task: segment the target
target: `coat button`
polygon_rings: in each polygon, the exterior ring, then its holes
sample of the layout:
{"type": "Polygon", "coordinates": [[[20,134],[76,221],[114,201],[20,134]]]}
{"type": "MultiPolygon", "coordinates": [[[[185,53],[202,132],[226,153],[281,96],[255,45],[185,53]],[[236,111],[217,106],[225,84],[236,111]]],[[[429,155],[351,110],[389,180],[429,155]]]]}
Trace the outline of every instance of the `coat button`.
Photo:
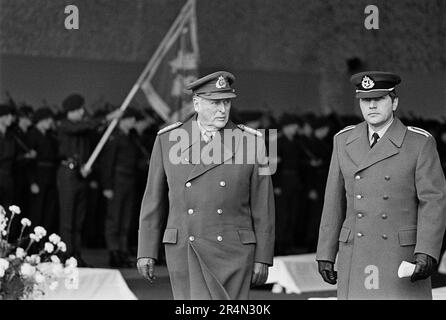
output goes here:
{"type": "Polygon", "coordinates": [[[194,210],[193,209],[189,209],[188,212],[189,216],[190,215],[194,213],[194,210]]]}
{"type": "Polygon", "coordinates": [[[220,186],[224,187],[226,185],[225,181],[220,181],[219,185],[220,183],[220,186]]]}
{"type": "Polygon", "coordinates": [[[362,195],[357,195],[356,198],[358,199],[362,199],[362,195]]]}
{"type": "Polygon", "coordinates": [[[385,180],[389,181],[390,180],[390,176],[385,176],[385,180]]]}
{"type": "Polygon", "coordinates": [[[217,213],[221,215],[223,212],[223,210],[222,209],[218,209],[217,212],[217,213]]]}
{"type": "Polygon", "coordinates": [[[363,234],[360,232],[358,232],[357,235],[357,237],[361,238],[362,236],[363,238],[363,234]]]}
{"type": "Polygon", "coordinates": [[[358,213],[357,216],[359,219],[363,218],[363,214],[362,213],[358,213]]]}
{"type": "Polygon", "coordinates": [[[388,195],[384,195],[383,198],[384,200],[388,200],[389,198],[389,196],[388,195]]]}
{"type": "Polygon", "coordinates": [[[388,238],[389,237],[385,234],[383,234],[382,237],[382,239],[387,240],[388,238]]]}
{"type": "Polygon", "coordinates": [[[223,240],[222,236],[218,236],[217,239],[217,241],[221,242],[223,240]]]}
{"type": "Polygon", "coordinates": [[[186,185],[187,188],[191,187],[191,183],[189,182],[187,182],[186,185]]]}
{"type": "Polygon", "coordinates": [[[385,220],[386,218],[387,220],[387,216],[384,212],[381,216],[381,218],[385,220]]]}
{"type": "Polygon", "coordinates": [[[361,178],[361,176],[360,175],[356,175],[355,178],[356,180],[360,180],[361,178]]]}
{"type": "Polygon", "coordinates": [[[189,241],[193,242],[195,239],[195,237],[193,236],[189,236],[189,241]]]}

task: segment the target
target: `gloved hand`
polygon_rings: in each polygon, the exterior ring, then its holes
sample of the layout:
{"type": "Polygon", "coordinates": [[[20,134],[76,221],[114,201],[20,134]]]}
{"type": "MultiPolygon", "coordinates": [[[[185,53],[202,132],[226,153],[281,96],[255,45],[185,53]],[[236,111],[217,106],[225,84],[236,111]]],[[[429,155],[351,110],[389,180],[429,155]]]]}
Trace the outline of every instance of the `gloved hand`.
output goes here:
{"type": "Polygon", "coordinates": [[[151,258],[139,258],[137,261],[137,268],[140,275],[151,282],[155,279],[154,272],[155,259],[151,258]]]}
{"type": "Polygon", "coordinates": [[[416,265],[413,275],[411,277],[411,282],[416,282],[414,281],[426,279],[432,275],[436,270],[437,264],[436,260],[432,257],[426,254],[422,253],[416,253],[415,256],[415,260],[414,262],[416,265]]]}
{"type": "Polygon", "coordinates": [[[258,286],[263,285],[266,281],[268,277],[268,265],[267,265],[263,263],[255,262],[254,265],[251,281],[252,286],[258,286]]]}
{"type": "Polygon", "coordinates": [[[333,285],[337,283],[337,273],[334,269],[334,263],[330,261],[328,261],[318,260],[318,270],[322,277],[324,281],[328,283],[333,285]]]}

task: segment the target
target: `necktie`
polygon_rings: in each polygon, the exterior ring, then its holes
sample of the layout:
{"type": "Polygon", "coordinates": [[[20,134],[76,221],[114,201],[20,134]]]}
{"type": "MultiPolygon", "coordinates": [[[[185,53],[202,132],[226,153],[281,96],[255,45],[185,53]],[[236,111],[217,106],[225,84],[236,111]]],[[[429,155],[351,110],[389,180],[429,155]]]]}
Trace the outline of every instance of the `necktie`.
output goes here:
{"type": "Polygon", "coordinates": [[[208,131],[203,131],[202,134],[203,138],[206,143],[210,142],[212,140],[213,136],[212,132],[208,131]]]}
{"type": "Polygon", "coordinates": [[[378,133],[374,132],[372,136],[373,140],[371,146],[372,149],[374,146],[378,141],[379,137],[378,133]]]}

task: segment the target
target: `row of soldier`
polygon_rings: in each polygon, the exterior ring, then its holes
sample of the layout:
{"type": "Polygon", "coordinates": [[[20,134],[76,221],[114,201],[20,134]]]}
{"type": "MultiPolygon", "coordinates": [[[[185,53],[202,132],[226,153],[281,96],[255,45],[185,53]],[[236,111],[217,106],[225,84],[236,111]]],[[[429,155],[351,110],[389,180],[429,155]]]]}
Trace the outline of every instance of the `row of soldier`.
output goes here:
{"type": "MultiPolygon", "coordinates": [[[[104,108],[91,117],[85,117],[85,98],[73,93],[62,102],[63,112],[55,114],[48,108],[15,107],[11,104],[0,104],[0,205],[16,204],[22,207],[24,214],[29,216],[35,225],[43,225],[51,232],[59,232],[67,243],[69,254],[76,256],[82,265],[87,265],[81,255],[82,239],[85,245],[101,246],[105,244],[109,252],[109,264],[113,267],[125,267],[133,265],[132,256],[132,247],[136,242],[139,207],[145,186],[149,159],[152,146],[161,122],[152,112],[149,116],[129,107],[123,115],[118,111],[107,113],[104,108]],[[87,178],[82,177],[79,173],[80,166],[85,163],[99,140],[108,122],[119,117],[120,121],[87,178]]],[[[334,114],[327,116],[285,114],[277,121],[271,116],[264,114],[260,118],[248,121],[241,116],[237,120],[253,128],[278,129],[277,173],[272,176],[276,201],[276,242],[275,255],[295,254],[315,251],[331,152],[333,135],[344,127],[361,121],[359,116],[342,116],[334,114]]],[[[446,170],[446,125],[439,121],[429,121],[414,117],[402,117],[403,124],[424,127],[434,135],[444,170],[446,170]]]]}
{"type": "Polygon", "coordinates": [[[87,243],[103,238],[110,255],[109,264],[113,267],[129,267],[134,265],[129,241],[132,227],[136,229],[138,209],[144,188],[151,148],[158,129],[157,118],[129,108],[123,113],[118,109],[107,113],[104,108],[92,116],[85,115],[85,100],[80,94],[72,94],[62,101],[63,112],[56,114],[48,107],[39,108],[35,111],[29,106],[16,107],[14,103],[0,104],[0,203],[4,206],[15,204],[20,206],[24,215],[30,218],[34,225],[42,225],[50,232],[58,232],[67,244],[67,255],[75,256],[81,266],[88,266],[81,254],[82,247],[87,243]],[[109,122],[119,117],[118,126],[113,132],[88,176],[81,176],[80,169],[87,160],[109,122]]]}

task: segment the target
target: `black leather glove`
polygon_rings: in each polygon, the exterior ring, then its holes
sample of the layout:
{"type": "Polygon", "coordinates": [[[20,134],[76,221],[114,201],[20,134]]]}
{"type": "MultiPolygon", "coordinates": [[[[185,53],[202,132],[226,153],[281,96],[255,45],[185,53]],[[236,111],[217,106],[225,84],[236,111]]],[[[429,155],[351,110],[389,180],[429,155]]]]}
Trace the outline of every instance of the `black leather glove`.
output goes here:
{"type": "Polygon", "coordinates": [[[436,260],[432,257],[426,254],[422,253],[416,253],[415,256],[415,260],[414,262],[416,265],[413,275],[411,277],[411,282],[414,282],[418,280],[422,280],[426,279],[432,275],[436,270],[437,264],[436,260]]]}
{"type": "Polygon", "coordinates": [[[330,261],[328,261],[318,260],[318,270],[322,277],[324,281],[328,283],[333,285],[337,283],[337,273],[334,269],[334,263],[330,261]]]}

